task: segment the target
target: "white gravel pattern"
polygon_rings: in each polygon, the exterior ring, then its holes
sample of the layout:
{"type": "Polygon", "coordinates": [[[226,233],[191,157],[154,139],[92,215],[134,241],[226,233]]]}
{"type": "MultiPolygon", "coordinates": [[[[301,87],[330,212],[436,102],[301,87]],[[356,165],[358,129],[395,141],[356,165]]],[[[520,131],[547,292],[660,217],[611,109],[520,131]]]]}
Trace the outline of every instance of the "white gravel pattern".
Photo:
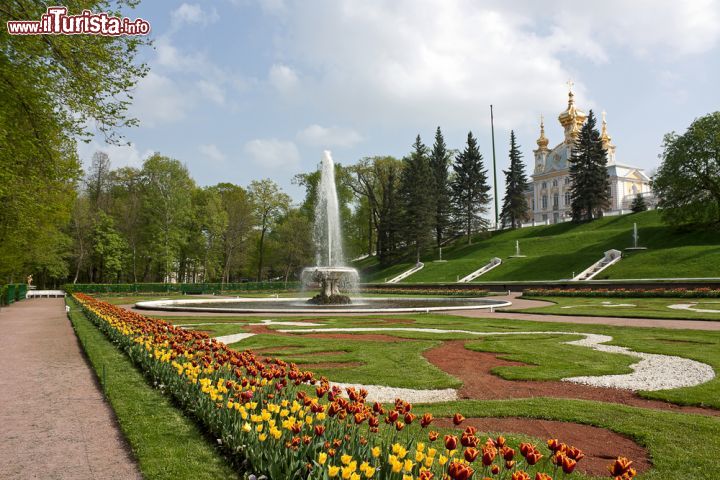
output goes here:
{"type": "Polygon", "coordinates": [[[638,358],[641,360],[631,365],[632,373],[615,375],[569,377],[561,380],[594,386],[632,390],[654,391],[695,386],[712,380],[716,374],[711,366],[697,361],[676,356],[653,354],[636,352],[625,347],[613,346],[604,344],[613,340],[612,336],[574,332],[477,332],[468,330],[398,327],[379,328],[365,327],[355,327],[353,328],[316,328],[296,330],[279,330],[286,333],[315,332],[375,332],[400,331],[435,333],[439,334],[458,333],[479,336],[512,335],[551,335],[555,334],[584,336],[583,339],[567,342],[567,344],[586,347],[602,352],[622,354],[638,358]]]}
{"type": "MultiPolygon", "coordinates": [[[[371,332],[378,333],[397,331],[443,334],[463,334],[475,336],[518,335],[571,335],[585,337],[578,340],[565,342],[570,345],[585,347],[603,352],[621,354],[639,358],[640,361],[631,365],[632,373],[615,375],[570,377],[561,380],[564,381],[594,386],[632,390],[653,391],[695,386],[712,380],[715,376],[715,371],[709,365],[682,357],[636,352],[625,347],[605,345],[614,339],[607,335],[573,332],[542,331],[518,332],[482,332],[454,329],[395,327],[380,328],[370,327],[361,327],[339,328],[308,328],[277,331],[283,333],[320,333],[371,332]]],[[[412,403],[437,403],[455,400],[459,397],[456,389],[414,389],[374,385],[331,383],[342,387],[365,388],[368,392],[368,401],[391,402],[397,398],[401,398],[412,403]]],[[[216,337],[218,341],[228,344],[238,342],[255,335],[251,333],[241,333],[216,337]]],[[[309,325],[303,322],[302,326],[309,325]]]]}

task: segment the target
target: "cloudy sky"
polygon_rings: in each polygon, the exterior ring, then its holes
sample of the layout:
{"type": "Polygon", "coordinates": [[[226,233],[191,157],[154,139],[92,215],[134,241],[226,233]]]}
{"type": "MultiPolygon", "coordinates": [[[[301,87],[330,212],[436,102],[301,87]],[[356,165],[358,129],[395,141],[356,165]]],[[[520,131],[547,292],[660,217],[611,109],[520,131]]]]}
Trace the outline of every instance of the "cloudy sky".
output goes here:
{"type": "Polygon", "coordinates": [[[557,115],[567,106],[567,79],[574,80],[577,105],[584,110],[606,111],[610,133],[617,147],[617,161],[655,169],[664,133],[684,130],[695,117],[720,109],[720,0],[608,0],[604,2],[457,0],[240,0],[184,2],[146,1],[128,15],[150,21],[154,46],[141,53],[152,69],[137,87],[132,111],[142,125],[124,133],[132,146],[106,148],[99,140],[80,148],[86,163],[95,149],[107,149],[115,166],[138,165],[153,150],[183,161],[201,186],[227,181],[245,185],[254,179],[272,177],[298,200],[303,192],[289,183],[293,174],[314,169],[324,148],[332,150],[335,161],[347,164],[369,155],[406,155],[417,133],[430,145],[436,126],[441,125],[450,148],[461,148],[469,129],[478,137],[486,162],[492,161],[489,104],[494,104],[498,169],[507,167],[509,129],[515,129],[527,163],[531,165],[540,115],[545,114],[547,134],[553,146],[563,138],[557,115]]]}

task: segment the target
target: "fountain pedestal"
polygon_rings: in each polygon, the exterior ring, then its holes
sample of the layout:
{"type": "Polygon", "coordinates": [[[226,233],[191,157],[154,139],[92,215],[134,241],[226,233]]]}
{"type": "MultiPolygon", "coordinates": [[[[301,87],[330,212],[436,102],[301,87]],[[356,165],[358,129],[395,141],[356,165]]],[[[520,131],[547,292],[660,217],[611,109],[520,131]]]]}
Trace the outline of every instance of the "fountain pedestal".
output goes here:
{"type": "Polygon", "coordinates": [[[351,289],[357,284],[359,276],[356,269],[348,267],[308,267],[303,270],[301,276],[304,285],[320,287],[320,293],[307,301],[309,303],[319,305],[340,305],[352,303],[350,297],[341,293],[341,289],[346,291],[351,289]]]}

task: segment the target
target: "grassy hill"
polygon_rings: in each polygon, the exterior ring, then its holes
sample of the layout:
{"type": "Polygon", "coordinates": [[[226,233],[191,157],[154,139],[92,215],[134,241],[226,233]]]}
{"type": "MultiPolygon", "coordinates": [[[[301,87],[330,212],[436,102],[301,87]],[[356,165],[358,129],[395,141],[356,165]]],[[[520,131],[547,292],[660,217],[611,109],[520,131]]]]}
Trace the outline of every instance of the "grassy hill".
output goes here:
{"type": "MultiPolygon", "coordinates": [[[[425,268],[405,279],[403,283],[454,282],[484,265],[494,256],[503,259],[502,265],[480,277],[476,281],[550,280],[569,279],[601,258],[605,250],[632,247],[632,225],[637,222],[640,245],[649,249],[635,252],[624,251],[624,259],[599,274],[595,279],[690,277],[720,277],[720,231],[682,231],[664,225],[657,210],[642,213],[608,217],[585,224],[566,223],[504,231],[477,237],[470,246],[464,238],[442,249],[444,262],[436,262],[437,252],[433,251],[424,256],[425,268]],[[515,251],[515,241],[520,241],[520,249],[525,258],[509,258],[515,251]]],[[[409,261],[382,268],[373,257],[355,264],[361,271],[362,282],[382,282],[412,267],[413,262],[409,261]]]]}

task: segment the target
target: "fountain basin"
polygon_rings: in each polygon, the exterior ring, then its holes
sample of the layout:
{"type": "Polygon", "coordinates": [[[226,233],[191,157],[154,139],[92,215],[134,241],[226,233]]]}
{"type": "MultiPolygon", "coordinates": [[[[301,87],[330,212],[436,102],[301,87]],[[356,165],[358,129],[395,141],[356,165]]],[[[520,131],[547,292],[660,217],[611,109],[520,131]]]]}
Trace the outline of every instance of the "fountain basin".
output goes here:
{"type": "Polygon", "coordinates": [[[315,314],[366,313],[403,313],[485,309],[489,310],[510,306],[511,302],[486,298],[430,297],[352,297],[352,304],[344,305],[319,305],[309,304],[304,298],[237,298],[170,300],[160,300],[139,302],[134,305],[137,309],[152,310],[191,312],[242,313],[295,314],[311,313],[315,314]]]}

